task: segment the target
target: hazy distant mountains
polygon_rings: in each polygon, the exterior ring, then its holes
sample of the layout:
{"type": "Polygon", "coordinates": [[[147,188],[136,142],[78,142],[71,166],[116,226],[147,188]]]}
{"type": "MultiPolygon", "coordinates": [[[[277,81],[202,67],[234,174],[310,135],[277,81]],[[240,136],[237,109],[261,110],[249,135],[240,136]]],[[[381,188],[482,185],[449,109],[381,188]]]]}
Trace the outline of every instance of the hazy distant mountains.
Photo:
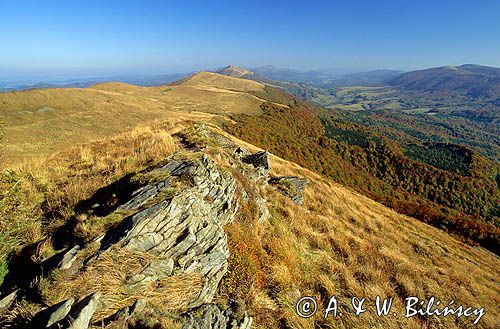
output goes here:
{"type": "Polygon", "coordinates": [[[300,71],[269,66],[247,69],[231,65],[215,72],[225,75],[241,78],[246,78],[289,88],[291,84],[297,86],[308,86],[322,88],[328,88],[354,86],[391,86],[401,90],[459,92],[474,97],[485,96],[491,98],[500,98],[500,68],[469,64],[458,66],[447,66],[407,72],[396,70],[377,70],[345,74],[313,71],[300,71]]]}
{"type": "Polygon", "coordinates": [[[315,87],[327,88],[341,86],[357,86],[361,85],[372,86],[383,85],[385,80],[401,75],[405,71],[391,70],[377,70],[365,72],[351,73],[332,72],[322,71],[302,71],[271,66],[267,66],[247,69],[234,65],[230,65],[215,72],[229,76],[241,78],[246,78],[263,82],[280,85],[283,83],[302,84],[309,85],[315,87]]]}
{"type": "Polygon", "coordinates": [[[448,66],[408,72],[394,78],[387,80],[387,83],[392,86],[408,90],[431,91],[452,91],[463,92],[473,96],[484,96],[500,98],[500,68],[491,67],[469,64],[458,66],[448,66]]]}
{"type": "Polygon", "coordinates": [[[340,76],[334,73],[315,71],[302,71],[290,69],[283,68],[279,68],[272,66],[265,66],[263,67],[252,68],[251,71],[258,75],[269,79],[282,81],[286,82],[297,83],[302,83],[314,85],[322,85],[331,82],[340,76]]]}
{"type": "MultiPolygon", "coordinates": [[[[289,88],[300,88],[308,86],[322,88],[328,88],[354,86],[390,86],[404,90],[429,91],[452,91],[464,93],[475,97],[482,96],[500,98],[500,68],[469,64],[458,66],[448,66],[408,72],[396,70],[379,70],[351,73],[336,71],[302,71],[271,66],[267,66],[248,69],[235,65],[229,65],[214,72],[232,77],[248,79],[289,88]]],[[[156,86],[170,83],[184,78],[193,73],[174,74],[143,76],[118,76],[105,78],[75,79],[65,81],[24,83],[18,82],[0,82],[0,91],[42,88],[87,87],[99,82],[116,81],[143,86],[156,86]]]]}
{"type": "Polygon", "coordinates": [[[43,82],[20,81],[6,82],[0,82],[0,91],[25,90],[29,89],[52,88],[85,88],[98,83],[109,82],[121,82],[141,86],[155,86],[167,84],[180,80],[192,74],[193,73],[173,73],[175,74],[139,76],[120,76],[104,77],[86,78],[66,80],[43,82]]]}
{"type": "Polygon", "coordinates": [[[345,75],[331,82],[328,87],[356,86],[377,86],[384,85],[387,80],[397,77],[404,73],[404,71],[396,70],[374,70],[365,72],[353,73],[345,75]]]}

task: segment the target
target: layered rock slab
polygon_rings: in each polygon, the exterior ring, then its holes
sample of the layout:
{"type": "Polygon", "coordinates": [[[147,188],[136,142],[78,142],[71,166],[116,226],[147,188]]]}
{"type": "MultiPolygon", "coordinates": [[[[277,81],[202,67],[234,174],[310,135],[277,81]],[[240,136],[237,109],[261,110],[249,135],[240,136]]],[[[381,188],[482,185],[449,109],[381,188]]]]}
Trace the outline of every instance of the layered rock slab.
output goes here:
{"type": "Polygon", "coordinates": [[[216,292],[218,284],[227,270],[227,261],[229,254],[226,235],[222,227],[232,221],[237,210],[237,203],[235,197],[236,183],[233,177],[216,165],[214,161],[204,155],[198,160],[172,160],[162,167],[155,170],[154,174],[164,173],[165,179],[143,187],[133,194],[133,198],[120,208],[133,211],[159,195],[164,190],[172,187],[174,183],[180,179],[189,181],[190,186],[180,190],[171,197],[138,212],[134,215],[125,219],[120,226],[107,234],[102,241],[101,252],[114,248],[122,248],[130,252],[146,252],[157,257],[146,265],[141,273],[131,278],[130,283],[132,285],[164,279],[165,277],[187,273],[198,273],[204,277],[204,286],[197,299],[190,302],[188,307],[195,307],[211,301],[216,292]]]}

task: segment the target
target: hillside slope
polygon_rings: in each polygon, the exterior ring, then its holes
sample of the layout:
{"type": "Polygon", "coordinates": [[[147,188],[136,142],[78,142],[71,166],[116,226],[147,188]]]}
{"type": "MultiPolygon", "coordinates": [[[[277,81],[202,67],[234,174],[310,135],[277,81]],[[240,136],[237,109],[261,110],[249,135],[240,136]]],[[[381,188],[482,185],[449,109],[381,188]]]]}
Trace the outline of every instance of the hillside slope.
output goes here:
{"type": "Polygon", "coordinates": [[[173,124],[188,120],[202,120],[222,126],[233,134],[356,190],[401,212],[446,230],[472,244],[478,243],[498,253],[499,243],[499,191],[495,176],[498,171],[498,165],[465,148],[443,145],[428,148],[414,144],[410,152],[394,142],[386,139],[375,131],[328,116],[296,98],[277,89],[258,82],[205,72],[200,72],[168,86],[154,87],[141,87],[118,83],[99,84],[87,89],[37,90],[0,95],[3,108],[0,113],[5,117],[4,159],[7,165],[13,165],[31,157],[42,157],[72,145],[124,131],[138,124],[166,118],[173,124]]]}
{"type": "MultiPolygon", "coordinates": [[[[257,154],[258,148],[224,133],[215,127],[185,123],[179,127],[168,123],[70,149],[54,156],[39,166],[2,174],[1,211],[7,229],[27,225],[21,232],[2,230],[14,234],[1,242],[18,239],[11,250],[9,267],[1,291],[1,297],[18,286],[17,301],[3,315],[3,324],[23,326],[42,308],[63,301],[91,295],[93,318],[87,320],[95,327],[119,325],[130,327],[180,328],[187,321],[198,321],[201,312],[222,312],[243,328],[290,328],[344,327],[349,328],[460,328],[469,326],[478,316],[467,318],[424,316],[404,317],[405,297],[414,296],[427,300],[432,296],[447,305],[453,298],[455,305],[484,307],[485,312],[479,321],[477,328],[492,328],[500,321],[497,306],[500,302],[498,257],[487,251],[462,244],[440,230],[399,214],[322,176],[273,155],[269,155],[270,177],[294,176],[310,180],[303,194],[303,205],[296,204],[278,185],[267,183],[267,163],[243,160],[238,154],[257,154]],[[188,193],[193,193],[194,202],[189,209],[219,209],[207,217],[188,216],[194,226],[188,233],[179,235],[172,248],[183,255],[180,243],[187,240],[201,221],[232,218],[232,224],[226,224],[227,244],[227,270],[219,283],[214,299],[194,303],[208,273],[197,276],[199,272],[176,272],[160,279],[139,270],[164,259],[153,252],[160,246],[143,251],[132,233],[128,233],[124,245],[120,233],[115,240],[97,239],[103,232],[112,237],[121,230],[121,223],[137,222],[139,218],[162,218],[161,224],[143,226],[143,231],[178,224],[177,210],[168,215],[146,217],[161,205],[175,202],[188,193]],[[147,187],[171,179],[174,184],[139,207],[139,212],[133,209],[141,193],[132,193],[139,183],[147,187]],[[318,301],[320,313],[308,319],[301,319],[295,312],[295,304],[301,296],[313,296],[318,301]],[[61,250],[65,254],[76,242],[80,247],[69,266],[51,271],[46,261],[61,250]],[[396,316],[378,317],[372,306],[376,295],[393,299],[396,316]],[[331,296],[337,296],[343,317],[324,319],[322,315],[331,296]],[[349,300],[352,296],[366,297],[368,312],[355,317],[349,300]],[[193,164],[202,163],[212,173],[206,176],[198,170],[176,176],[173,168],[189,168],[193,164]],[[138,299],[142,306],[129,307],[130,316],[123,318],[107,317],[123,306],[136,305],[138,299]],[[212,188],[219,197],[196,198],[198,187],[201,191],[212,188]],[[143,272],[146,285],[137,286],[129,280],[143,272]],[[172,168],[170,174],[161,174],[161,168],[172,168]],[[88,257],[96,253],[96,243],[101,245],[97,256],[88,257]]],[[[189,253],[174,263],[176,268],[190,263],[189,253]]],[[[167,247],[165,255],[174,256],[167,247]]]]}
{"type": "Polygon", "coordinates": [[[497,98],[500,93],[500,70],[499,68],[468,64],[458,66],[448,66],[409,72],[405,73],[398,77],[387,81],[390,85],[411,90],[440,91],[451,91],[464,92],[473,96],[487,96],[497,98]]]}
{"type": "Polygon", "coordinates": [[[261,112],[260,106],[264,101],[247,92],[263,90],[264,85],[254,81],[242,80],[206,72],[201,72],[174,84],[157,87],[142,87],[118,83],[105,83],[82,89],[77,88],[45,89],[0,93],[0,120],[3,124],[4,139],[3,144],[4,161],[8,164],[20,163],[26,159],[49,155],[72,145],[130,130],[138,124],[165,118],[175,119],[208,117],[212,114],[242,113],[257,114],[261,112]]]}
{"type": "Polygon", "coordinates": [[[290,108],[282,109],[269,102],[262,105],[263,115],[253,116],[242,114],[231,115],[232,121],[222,124],[226,130],[238,137],[321,174],[358,191],[401,212],[453,233],[472,243],[479,243],[497,253],[499,252],[499,210],[500,191],[495,179],[499,164],[471,152],[468,166],[465,154],[470,151],[454,153],[443,146],[437,159],[443,162],[442,168],[449,166],[452,170],[439,169],[432,165],[407,157],[398,144],[384,138],[375,131],[328,117],[318,118],[318,111],[305,103],[274,89],[268,89],[268,100],[281,99],[282,103],[290,103],[290,108]],[[456,167],[457,157],[470,170],[469,174],[460,174],[456,167]],[[446,149],[454,155],[446,159],[446,149]]]}

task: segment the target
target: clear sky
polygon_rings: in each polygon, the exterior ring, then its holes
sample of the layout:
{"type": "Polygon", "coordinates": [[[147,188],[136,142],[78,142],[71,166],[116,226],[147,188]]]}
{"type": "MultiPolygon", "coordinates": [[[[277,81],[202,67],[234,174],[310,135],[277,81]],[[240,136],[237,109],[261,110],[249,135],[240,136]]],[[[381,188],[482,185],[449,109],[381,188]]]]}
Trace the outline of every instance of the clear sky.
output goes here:
{"type": "Polygon", "coordinates": [[[0,77],[24,75],[69,74],[128,74],[132,73],[159,74],[220,67],[230,63],[249,67],[265,65],[303,69],[340,68],[358,70],[383,68],[412,69],[468,63],[500,66],[500,1],[465,1],[415,0],[385,1],[381,0],[349,1],[284,1],[278,0],[256,1],[226,1],[128,0],[42,1],[0,0],[0,77]]]}

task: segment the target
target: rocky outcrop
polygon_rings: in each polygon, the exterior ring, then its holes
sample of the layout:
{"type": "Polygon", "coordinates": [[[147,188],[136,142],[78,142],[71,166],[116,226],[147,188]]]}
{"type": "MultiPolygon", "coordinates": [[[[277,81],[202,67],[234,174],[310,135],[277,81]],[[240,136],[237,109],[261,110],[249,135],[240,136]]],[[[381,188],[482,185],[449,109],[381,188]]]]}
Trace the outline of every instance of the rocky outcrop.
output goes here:
{"type": "MultiPolygon", "coordinates": [[[[216,134],[204,126],[199,126],[192,134],[196,134],[194,140],[207,139],[217,144],[222,152],[212,158],[205,152],[199,152],[205,147],[193,142],[187,134],[184,140],[189,148],[164,160],[158,165],[135,175],[133,189],[120,194],[119,203],[107,215],[119,216],[120,222],[111,226],[105,234],[91,242],[92,247],[75,245],[56,255],[45,263],[53,269],[65,270],[69,278],[79,277],[89,279],[90,270],[112,260],[112,267],[123,262],[127,267],[120,267],[120,293],[125,292],[129,298],[136,301],[133,305],[114,309],[116,298],[98,282],[80,294],[94,292],[75,304],[72,298],[42,310],[32,319],[39,327],[87,328],[95,311],[99,313],[98,320],[108,324],[114,321],[125,323],[130,316],[143,310],[148,300],[142,294],[153,289],[159,289],[166,282],[185,282],[168,280],[190,276],[201,278],[186,290],[187,294],[176,295],[184,301],[175,305],[177,311],[184,312],[185,328],[221,328],[246,329],[251,327],[252,320],[242,303],[229,302],[229,307],[223,309],[212,303],[220,282],[227,271],[229,254],[227,239],[224,227],[232,222],[240,206],[251,204],[258,209],[258,223],[266,221],[271,217],[266,201],[260,194],[261,187],[267,186],[270,164],[268,155],[265,151],[252,153],[223,136],[216,134]],[[130,270],[127,261],[138,255],[139,259],[130,270]],[[103,287],[102,293],[93,291],[94,287],[103,287]],[[224,163],[219,165],[214,158],[224,163]],[[80,266],[73,266],[77,261],[80,266]]],[[[269,179],[270,183],[299,204],[303,203],[301,194],[308,182],[304,178],[283,176],[269,179]]],[[[113,196],[117,185],[110,185],[109,195],[113,196]]],[[[4,305],[12,298],[8,296],[4,305]]],[[[79,293],[78,286],[73,291],[79,293]]]]}
{"type": "Polygon", "coordinates": [[[182,183],[188,183],[172,196],[144,209],[125,219],[120,227],[109,232],[102,241],[101,253],[112,247],[121,248],[131,252],[147,252],[155,256],[144,268],[141,273],[130,278],[129,285],[136,285],[163,279],[169,276],[187,273],[200,273],[204,278],[204,285],[197,298],[188,304],[192,308],[211,301],[217,290],[218,284],[227,270],[227,259],[229,255],[226,237],[223,227],[232,221],[237,210],[235,195],[236,183],[233,177],[216,165],[214,161],[204,155],[198,160],[172,160],[162,167],[151,172],[152,176],[163,175],[163,179],[141,188],[133,194],[133,198],[123,205],[122,209],[135,210],[160,195],[164,190],[174,188],[182,183]]]}
{"type": "MultiPolygon", "coordinates": [[[[238,208],[236,197],[236,179],[204,154],[194,154],[190,156],[177,156],[167,159],[162,165],[143,174],[147,183],[132,193],[130,199],[123,202],[115,211],[134,213],[123,219],[119,225],[111,229],[101,238],[96,240],[100,245],[96,253],[86,259],[83,271],[88,267],[99,263],[104,253],[124,252],[137,253],[146,253],[151,256],[143,259],[142,270],[134,275],[123,274],[127,279],[123,289],[133,294],[138,293],[141,286],[158,282],[166,278],[188,274],[199,274],[203,279],[203,285],[195,296],[186,304],[189,310],[211,302],[217,291],[219,283],[227,270],[229,253],[226,236],[223,227],[232,222],[238,208]]],[[[36,317],[42,323],[51,325],[57,322],[65,323],[66,319],[71,317],[72,328],[86,328],[96,307],[100,294],[96,293],[86,298],[69,312],[73,300],[66,301],[43,310],[36,317]]],[[[76,246],[61,254],[56,268],[67,269],[74,261],[80,247],[76,246]]],[[[128,307],[116,313],[118,317],[122,315],[127,316],[131,314],[128,307]]],[[[103,302],[102,307],[110,306],[103,302]]]]}
{"type": "Polygon", "coordinates": [[[296,204],[301,205],[303,204],[303,199],[302,194],[305,189],[309,183],[309,179],[293,176],[280,176],[278,177],[273,177],[268,180],[269,184],[276,186],[279,191],[283,194],[291,198],[296,204]]]}
{"type": "Polygon", "coordinates": [[[243,157],[242,160],[243,163],[250,164],[255,168],[257,177],[266,177],[269,175],[270,167],[269,159],[268,154],[266,151],[261,151],[243,157]]]}

